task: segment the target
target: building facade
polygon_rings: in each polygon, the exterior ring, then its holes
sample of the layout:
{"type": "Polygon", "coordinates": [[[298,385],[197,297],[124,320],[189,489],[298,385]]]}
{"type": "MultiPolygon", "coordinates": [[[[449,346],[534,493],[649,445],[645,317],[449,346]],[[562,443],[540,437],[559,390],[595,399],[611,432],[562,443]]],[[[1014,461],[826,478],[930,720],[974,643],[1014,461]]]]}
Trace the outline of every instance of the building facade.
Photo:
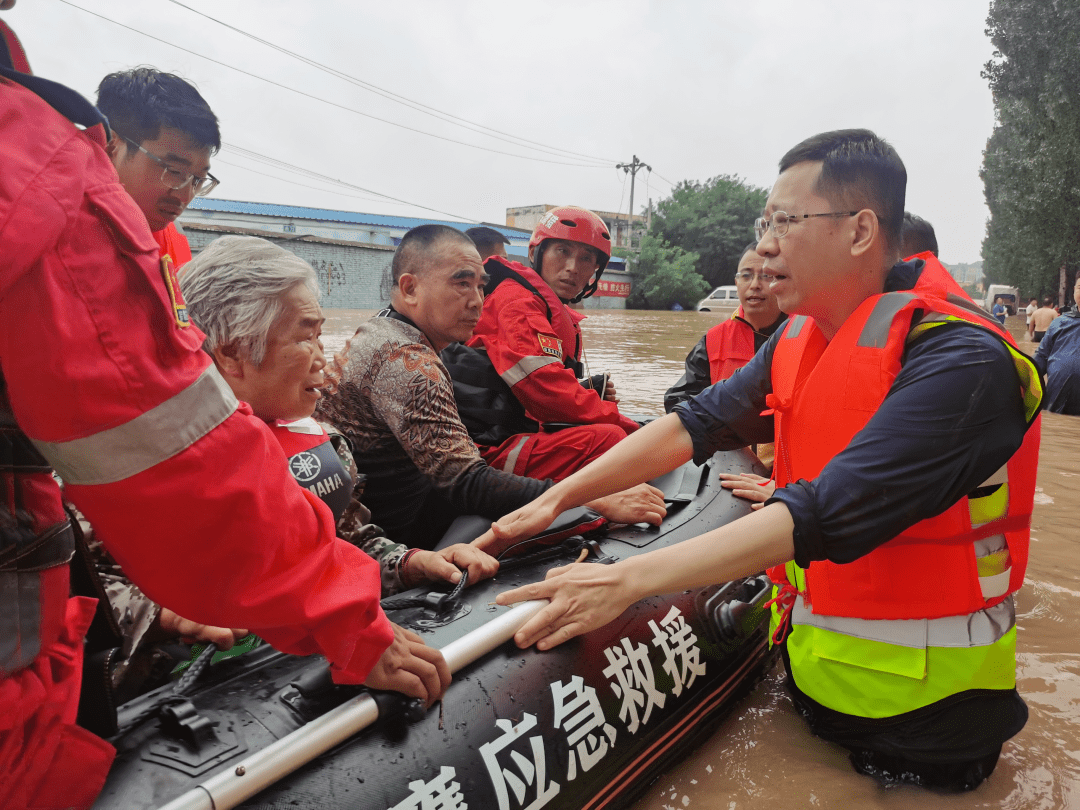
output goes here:
{"type": "MultiPolygon", "coordinates": [[[[394,249],[407,231],[422,224],[442,224],[463,231],[478,225],[492,227],[508,238],[507,254],[513,259],[528,264],[528,242],[533,228],[382,215],[201,197],[195,197],[176,224],[185,232],[194,255],[214,239],[227,234],[252,235],[268,239],[288,249],[310,263],[318,274],[323,306],[327,308],[378,309],[387,304],[390,288],[389,268],[394,249]]],[[[586,308],[624,308],[631,282],[622,259],[613,258],[603,275],[597,293],[583,303],[586,308]]]]}

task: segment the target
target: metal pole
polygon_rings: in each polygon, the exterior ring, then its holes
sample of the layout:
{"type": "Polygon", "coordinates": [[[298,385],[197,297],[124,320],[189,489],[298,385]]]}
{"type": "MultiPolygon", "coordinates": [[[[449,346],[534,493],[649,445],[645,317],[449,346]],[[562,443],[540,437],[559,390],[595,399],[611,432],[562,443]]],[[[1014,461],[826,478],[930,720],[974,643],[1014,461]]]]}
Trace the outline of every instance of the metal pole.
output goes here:
{"type": "MultiPolygon", "coordinates": [[[[235,807],[286,776],[293,771],[372,724],[378,719],[378,708],[373,698],[366,694],[354,698],[241,761],[210,777],[206,781],[164,806],[161,810],[227,810],[235,807]]],[[[441,651],[451,671],[456,672],[509,640],[520,627],[546,604],[547,600],[536,600],[519,604],[481,627],[446,645],[441,651]]]]}

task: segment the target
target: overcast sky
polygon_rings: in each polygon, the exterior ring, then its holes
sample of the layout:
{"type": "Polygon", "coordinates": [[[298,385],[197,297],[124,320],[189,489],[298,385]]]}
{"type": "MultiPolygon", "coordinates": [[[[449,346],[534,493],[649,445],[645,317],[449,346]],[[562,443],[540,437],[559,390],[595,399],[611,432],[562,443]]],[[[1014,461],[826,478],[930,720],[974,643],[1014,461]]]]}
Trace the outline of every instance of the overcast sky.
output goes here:
{"type": "MultiPolygon", "coordinates": [[[[506,207],[550,203],[626,212],[630,187],[614,164],[636,155],[655,170],[638,174],[634,208],[670,194],[670,183],[731,173],[766,188],[773,183],[779,156],[808,135],[841,127],[868,127],[892,141],[909,173],[907,208],[933,222],[946,263],[978,261],[988,213],[978,172],[993,122],[992,98],[980,71],[993,52],[984,32],[989,0],[908,0],[904,1],[774,0],[764,3],[722,0],[551,0],[525,3],[491,0],[398,0],[392,3],[349,0],[183,0],[194,12],[167,0],[22,0],[3,17],[21,36],[35,73],[67,84],[91,98],[105,73],[146,63],[193,80],[220,118],[224,143],[375,192],[472,221],[504,222],[506,207]],[[400,97],[511,135],[508,143],[418,112],[261,44],[196,11],[400,97]],[[485,148],[473,148],[411,131],[402,126],[485,148]],[[550,148],[554,155],[520,142],[521,137],[550,148]]],[[[226,147],[213,161],[218,197],[400,215],[435,216],[424,210],[266,165],[226,147]]]]}

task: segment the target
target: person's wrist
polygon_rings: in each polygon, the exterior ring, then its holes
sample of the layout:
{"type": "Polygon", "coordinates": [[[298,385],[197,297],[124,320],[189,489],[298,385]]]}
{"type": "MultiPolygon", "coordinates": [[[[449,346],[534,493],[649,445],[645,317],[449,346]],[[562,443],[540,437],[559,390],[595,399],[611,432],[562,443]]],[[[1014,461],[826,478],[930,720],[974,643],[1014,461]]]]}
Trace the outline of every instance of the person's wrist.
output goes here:
{"type": "Polygon", "coordinates": [[[403,586],[407,589],[415,586],[414,576],[416,566],[413,566],[413,573],[409,572],[409,564],[421,549],[413,548],[407,551],[400,559],[398,563],[398,576],[403,586]]]}
{"type": "Polygon", "coordinates": [[[574,494],[560,483],[543,493],[540,497],[540,502],[548,509],[556,515],[581,504],[579,502],[575,502],[572,496],[574,494]]]}
{"type": "Polygon", "coordinates": [[[626,600],[627,605],[633,604],[647,597],[655,595],[656,592],[650,584],[650,577],[656,571],[647,559],[648,555],[640,555],[615,563],[614,568],[620,568],[620,586],[626,600]]]}

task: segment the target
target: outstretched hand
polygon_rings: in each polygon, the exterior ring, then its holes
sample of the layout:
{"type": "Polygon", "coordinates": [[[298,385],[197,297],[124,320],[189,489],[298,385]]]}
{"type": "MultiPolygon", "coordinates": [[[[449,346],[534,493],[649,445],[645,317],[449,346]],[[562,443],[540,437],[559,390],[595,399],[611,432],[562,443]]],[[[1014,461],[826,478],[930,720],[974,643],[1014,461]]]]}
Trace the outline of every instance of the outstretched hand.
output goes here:
{"type": "Polygon", "coordinates": [[[587,505],[611,521],[617,523],[648,523],[659,526],[667,512],[663,492],[656,487],[643,483],[609,496],[597,499],[587,505]]]}
{"type": "Polygon", "coordinates": [[[752,509],[761,509],[767,499],[771,497],[775,489],[775,481],[764,477],[748,473],[740,474],[729,474],[721,473],[719,476],[721,480],[721,486],[732,491],[733,495],[753,502],[752,509]]]}
{"type": "Polygon", "coordinates": [[[410,557],[406,569],[406,574],[410,582],[442,579],[456,584],[461,578],[461,569],[467,569],[471,585],[495,575],[499,567],[498,561],[477,546],[469,544],[454,544],[438,551],[419,550],[410,557]]]}
{"type": "Polygon", "coordinates": [[[493,556],[497,557],[512,545],[541,533],[553,523],[558,513],[550,506],[538,499],[506,515],[491,525],[491,528],[470,544],[493,556]]]}
{"type": "Polygon", "coordinates": [[[590,563],[576,563],[550,570],[545,580],[498,594],[496,602],[501,605],[509,605],[526,600],[549,599],[550,603],[531,618],[515,634],[515,643],[523,649],[535,643],[539,650],[547,650],[576,636],[603,626],[623,613],[636,599],[624,579],[622,566],[590,563]]]}
{"type": "Polygon", "coordinates": [[[450,670],[440,651],[426,645],[418,635],[393,623],[394,638],[391,644],[384,652],[365,680],[364,685],[375,689],[395,691],[424,701],[429,707],[444,694],[451,680],[450,670]]]}

